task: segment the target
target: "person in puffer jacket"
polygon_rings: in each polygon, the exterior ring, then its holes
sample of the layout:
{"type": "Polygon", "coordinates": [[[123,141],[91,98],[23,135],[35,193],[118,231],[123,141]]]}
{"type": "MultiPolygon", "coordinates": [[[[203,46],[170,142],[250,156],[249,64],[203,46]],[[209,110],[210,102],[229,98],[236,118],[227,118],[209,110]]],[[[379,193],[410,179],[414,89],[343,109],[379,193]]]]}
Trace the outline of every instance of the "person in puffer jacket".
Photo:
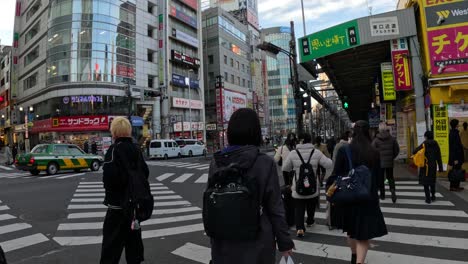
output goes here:
{"type": "Polygon", "coordinates": [[[332,160],[323,154],[320,150],[316,149],[312,143],[311,134],[305,133],[299,138],[302,139],[302,143],[296,146],[296,150],[291,152],[283,165],[283,171],[290,171],[295,170],[295,175],[292,181],[292,196],[295,200],[295,214],[297,234],[298,237],[303,237],[306,229],[304,225],[304,219],[306,208],[308,217],[307,222],[307,226],[311,226],[315,222],[314,218],[316,205],[319,197],[320,189],[319,178],[315,174],[317,190],[314,194],[306,196],[299,195],[296,191],[296,182],[299,176],[300,167],[302,162],[297,152],[298,150],[306,163],[314,150],[310,160],[314,173],[319,165],[325,168],[329,173],[333,167],[332,160]]]}

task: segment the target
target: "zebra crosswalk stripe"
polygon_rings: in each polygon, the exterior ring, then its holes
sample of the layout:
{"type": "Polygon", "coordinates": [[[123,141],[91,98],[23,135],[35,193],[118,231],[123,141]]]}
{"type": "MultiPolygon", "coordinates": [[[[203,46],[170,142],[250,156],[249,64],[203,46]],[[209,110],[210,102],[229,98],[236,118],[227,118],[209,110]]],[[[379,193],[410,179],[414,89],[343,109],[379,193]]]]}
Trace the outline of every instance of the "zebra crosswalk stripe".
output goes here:
{"type": "Polygon", "coordinates": [[[8,171],[15,170],[13,168],[1,165],[0,164],[0,169],[3,169],[8,171]]]}
{"type": "Polygon", "coordinates": [[[208,180],[208,175],[209,174],[205,173],[201,175],[202,176],[198,178],[195,182],[196,183],[206,183],[208,180]]]}
{"type": "Polygon", "coordinates": [[[174,175],[174,173],[165,173],[161,175],[155,178],[157,179],[155,180],[162,181],[174,175]]]}
{"type": "Polygon", "coordinates": [[[0,245],[4,251],[5,252],[7,253],[11,251],[31,246],[41,243],[49,241],[49,240],[45,235],[38,233],[36,234],[35,234],[10,240],[8,241],[0,242],[0,245]]]}
{"type": "Polygon", "coordinates": [[[172,182],[177,183],[185,182],[188,179],[195,174],[191,173],[186,173],[184,174],[183,174],[179,177],[173,180],[172,182]]]}

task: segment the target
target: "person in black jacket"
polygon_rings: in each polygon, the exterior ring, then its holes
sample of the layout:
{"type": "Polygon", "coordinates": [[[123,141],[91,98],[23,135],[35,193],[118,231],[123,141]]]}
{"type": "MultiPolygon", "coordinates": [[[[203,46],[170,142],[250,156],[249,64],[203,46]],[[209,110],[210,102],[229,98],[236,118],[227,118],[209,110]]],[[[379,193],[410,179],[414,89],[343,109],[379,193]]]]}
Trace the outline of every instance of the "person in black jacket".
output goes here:
{"type": "Polygon", "coordinates": [[[426,203],[430,204],[436,200],[435,193],[435,187],[437,172],[437,164],[439,168],[439,172],[443,172],[443,167],[441,153],[438,143],[434,140],[434,136],[432,131],[426,131],[424,135],[425,141],[413,151],[413,155],[422,149],[424,144],[425,152],[425,156],[427,160],[425,167],[419,168],[419,183],[423,185],[425,193],[426,203]]]}
{"type": "Polygon", "coordinates": [[[147,178],[150,174],[146,163],[143,158],[140,148],[132,142],[131,133],[131,125],[127,118],[122,117],[118,117],[113,120],[110,129],[114,142],[106,153],[103,168],[103,180],[105,191],[105,196],[104,203],[108,208],[105,218],[103,228],[103,237],[100,264],[119,264],[122,251],[125,247],[125,254],[127,263],[132,264],[136,264],[141,263],[144,259],[144,251],[141,233],[141,229],[132,225],[133,220],[131,214],[126,207],[128,197],[127,192],[128,184],[130,176],[127,169],[132,164],[138,163],[144,171],[147,178]]]}
{"type": "Polygon", "coordinates": [[[327,181],[327,189],[337,178],[337,176],[348,175],[350,169],[349,166],[346,152],[346,148],[350,148],[353,167],[363,165],[367,166],[372,172],[371,187],[370,191],[372,199],[369,201],[339,206],[333,206],[330,210],[335,211],[332,215],[332,222],[333,226],[346,232],[348,237],[348,245],[350,246],[352,254],[351,259],[352,264],[363,264],[370,246],[370,240],[374,238],[383,236],[387,234],[387,230],[383,215],[380,208],[378,193],[378,184],[382,175],[380,172],[380,163],[378,151],[371,145],[371,141],[368,122],[361,120],[355,123],[352,141],[349,145],[341,147],[338,151],[332,174],[327,181]]]}
{"type": "MultiPolygon", "coordinates": [[[[463,147],[459,133],[458,129],[459,125],[459,120],[453,118],[450,122],[451,129],[449,135],[449,160],[448,165],[452,166],[452,169],[457,170],[461,169],[464,162],[464,154],[463,147]]],[[[460,181],[450,181],[450,191],[461,191],[465,189],[460,186],[460,181]]]]}

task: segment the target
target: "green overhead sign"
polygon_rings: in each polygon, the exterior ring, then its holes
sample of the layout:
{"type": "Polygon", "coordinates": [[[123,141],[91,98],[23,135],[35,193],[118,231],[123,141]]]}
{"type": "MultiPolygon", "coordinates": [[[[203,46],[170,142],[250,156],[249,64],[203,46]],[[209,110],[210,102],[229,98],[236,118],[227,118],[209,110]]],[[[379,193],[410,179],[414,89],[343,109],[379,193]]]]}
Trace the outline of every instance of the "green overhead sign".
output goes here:
{"type": "Polygon", "coordinates": [[[360,43],[357,20],[353,20],[327,29],[326,29],[299,39],[300,62],[303,63],[314,59],[319,58],[335,53],[357,46],[359,46],[360,43]]]}

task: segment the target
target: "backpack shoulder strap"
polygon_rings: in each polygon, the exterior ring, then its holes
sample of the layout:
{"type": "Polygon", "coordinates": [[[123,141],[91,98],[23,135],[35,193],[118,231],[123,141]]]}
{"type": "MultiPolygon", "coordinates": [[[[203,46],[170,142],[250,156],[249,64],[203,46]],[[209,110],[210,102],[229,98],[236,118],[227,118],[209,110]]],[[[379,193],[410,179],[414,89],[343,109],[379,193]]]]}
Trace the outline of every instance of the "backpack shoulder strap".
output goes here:
{"type": "Polygon", "coordinates": [[[299,150],[296,149],[296,153],[297,153],[303,165],[304,164],[305,164],[304,160],[299,151],[299,150]]]}
{"type": "Polygon", "coordinates": [[[307,164],[309,164],[312,156],[313,156],[315,149],[316,148],[313,148],[311,153],[308,159],[307,164]]]}
{"type": "Polygon", "coordinates": [[[352,156],[350,146],[346,146],[345,149],[348,162],[349,170],[352,170],[354,168],[352,160],[352,156]]]}

